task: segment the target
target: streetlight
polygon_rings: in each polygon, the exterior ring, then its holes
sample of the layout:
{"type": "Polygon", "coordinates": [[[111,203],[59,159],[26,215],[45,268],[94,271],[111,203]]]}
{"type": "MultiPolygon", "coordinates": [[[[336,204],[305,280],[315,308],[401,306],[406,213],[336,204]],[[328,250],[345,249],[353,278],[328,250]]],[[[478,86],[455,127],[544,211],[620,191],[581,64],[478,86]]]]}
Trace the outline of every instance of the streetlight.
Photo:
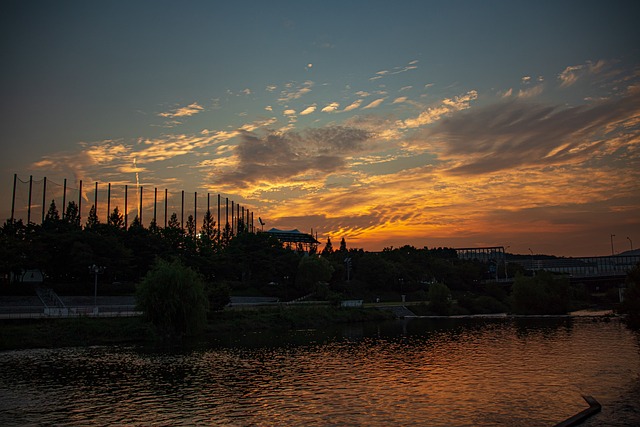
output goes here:
{"type": "Polygon", "coordinates": [[[626,237],[628,241],[629,239],[630,245],[630,250],[633,250],[633,246],[631,238],[627,236],[628,237],[626,237]]]}
{"type": "Polygon", "coordinates": [[[506,246],[503,250],[504,260],[504,266],[505,276],[505,280],[508,279],[507,259],[506,256],[506,250],[510,248],[510,246],[506,246]]]}
{"type": "Polygon", "coordinates": [[[610,237],[611,241],[611,245],[612,255],[613,256],[615,255],[614,248],[613,238],[615,237],[615,234],[611,234],[610,237]]]}
{"type": "Polygon", "coordinates": [[[94,313],[96,314],[98,313],[97,302],[97,292],[98,274],[102,274],[104,271],[105,267],[99,266],[98,266],[94,264],[93,265],[89,267],[91,273],[94,273],[95,277],[94,286],[94,313]]]}

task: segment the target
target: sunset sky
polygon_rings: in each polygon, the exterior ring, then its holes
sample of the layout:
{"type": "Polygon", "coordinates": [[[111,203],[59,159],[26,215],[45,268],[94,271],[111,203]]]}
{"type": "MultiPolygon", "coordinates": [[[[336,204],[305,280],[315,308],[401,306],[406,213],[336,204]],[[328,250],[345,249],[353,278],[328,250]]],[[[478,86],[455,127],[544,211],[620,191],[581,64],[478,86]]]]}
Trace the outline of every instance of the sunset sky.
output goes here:
{"type": "MultiPolygon", "coordinates": [[[[246,206],[266,222],[266,228],[314,230],[323,244],[329,235],[336,246],[343,236],[349,246],[372,251],[391,246],[448,247],[505,246],[512,253],[544,253],[565,256],[610,255],[612,238],[617,253],[640,245],[640,2],[633,1],[320,1],[5,1],[0,16],[1,47],[0,212],[3,221],[10,216],[14,173],[23,181],[47,179],[59,184],[67,177],[70,186],[85,185],[144,187],[148,207],[151,189],[220,194],[246,206]]],[[[94,197],[86,193],[82,214],[85,218],[94,197]]],[[[25,184],[20,183],[18,204],[24,202],[25,184]]]]}

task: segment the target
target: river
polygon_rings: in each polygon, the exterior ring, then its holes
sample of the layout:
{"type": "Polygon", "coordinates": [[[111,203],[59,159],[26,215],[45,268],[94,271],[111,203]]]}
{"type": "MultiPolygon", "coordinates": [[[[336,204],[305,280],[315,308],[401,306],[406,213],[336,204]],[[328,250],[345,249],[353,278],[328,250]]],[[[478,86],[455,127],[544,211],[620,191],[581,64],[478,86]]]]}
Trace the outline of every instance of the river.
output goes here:
{"type": "Polygon", "coordinates": [[[163,349],[134,346],[110,346],[9,351],[0,353],[0,426],[42,425],[81,426],[90,425],[117,425],[330,426],[411,426],[551,426],[588,407],[581,395],[593,395],[603,406],[603,410],[588,421],[587,425],[640,426],[640,337],[615,320],[553,318],[529,319],[416,319],[376,324],[359,324],[322,331],[316,330],[238,334],[196,343],[184,349],[163,349]]]}

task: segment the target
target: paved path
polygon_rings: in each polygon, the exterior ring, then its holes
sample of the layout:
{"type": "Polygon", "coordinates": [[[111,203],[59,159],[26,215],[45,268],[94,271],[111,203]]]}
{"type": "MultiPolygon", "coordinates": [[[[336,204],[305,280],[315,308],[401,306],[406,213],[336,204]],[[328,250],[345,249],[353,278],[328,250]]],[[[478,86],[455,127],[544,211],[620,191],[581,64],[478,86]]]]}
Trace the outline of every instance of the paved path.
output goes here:
{"type": "Polygon", "coordinates": [[[141,314],[135,310],[135,296],[98,296],[94,302],[94,296],[61,296],[60,298],[66,309],[54,308],[48,310],[38,296],[0,296],[0,319],[25,319],[86,316],[112,317],[133,316],[141,314]],[[94,309],[96,302],[98,307],[97,313],[94,309]]]}

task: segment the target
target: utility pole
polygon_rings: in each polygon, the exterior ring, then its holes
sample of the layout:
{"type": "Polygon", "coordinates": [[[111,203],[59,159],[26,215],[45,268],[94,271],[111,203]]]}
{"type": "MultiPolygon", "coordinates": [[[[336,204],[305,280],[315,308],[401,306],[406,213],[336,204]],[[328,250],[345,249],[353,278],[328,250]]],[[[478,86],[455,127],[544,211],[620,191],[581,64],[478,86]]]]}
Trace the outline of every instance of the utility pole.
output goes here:
{"type": "Polygon", "coordinates": [[[94,264],[93,265],[89,267],[90,271],[90,272],[94,273],[95,277],[94,282],[94,314],[96,315],[98,314],[97,297],[97,293],[98,275],[103,273],[105,268],[106,267],[98,266],[94,264]]]}
{"type": "Polygon", "coordinates": [[[615,254],[614,249],[614,244],[613,239],[615,236],[615,234],[611,234],[610,236],[611,242],[611,246],[612,256],[616,255],[615,254]]]}

